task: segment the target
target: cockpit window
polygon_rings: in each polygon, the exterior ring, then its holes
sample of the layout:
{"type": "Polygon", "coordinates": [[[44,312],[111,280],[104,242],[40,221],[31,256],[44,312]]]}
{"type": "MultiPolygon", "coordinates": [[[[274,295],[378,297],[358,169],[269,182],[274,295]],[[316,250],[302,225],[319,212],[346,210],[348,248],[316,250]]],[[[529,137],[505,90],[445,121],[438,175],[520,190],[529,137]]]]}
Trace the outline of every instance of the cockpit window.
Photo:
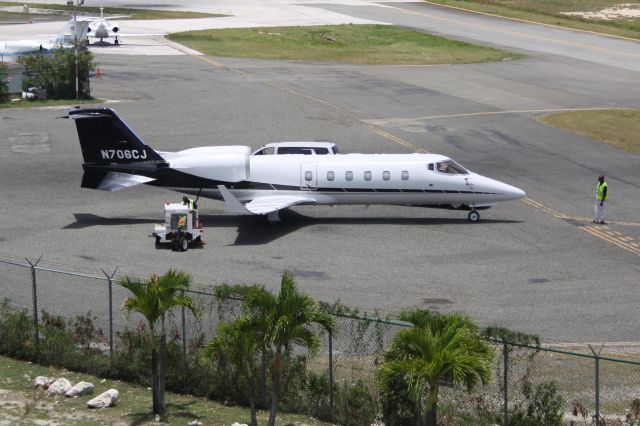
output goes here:
{"type": "Polygon", "coordinates": [[[329,150],[327,148],[317,147],[313,148],[313,149],[317,155],[325,155],[329,154],[329,150]]]}
{"type": "Polygon", "coordinates": [[[339,153],[338,150],[337,146],[334,145],[332,148],[333,154],[337,154],[339,153]]]}
{"type": "Polygon", "coordinates": [[[448,160],[436,163],[436,170],[441,173],[450,174],[454,175],[459,174],[465,175],[470,173],[466,169],[454,161],[452,160],[448,160]]]}

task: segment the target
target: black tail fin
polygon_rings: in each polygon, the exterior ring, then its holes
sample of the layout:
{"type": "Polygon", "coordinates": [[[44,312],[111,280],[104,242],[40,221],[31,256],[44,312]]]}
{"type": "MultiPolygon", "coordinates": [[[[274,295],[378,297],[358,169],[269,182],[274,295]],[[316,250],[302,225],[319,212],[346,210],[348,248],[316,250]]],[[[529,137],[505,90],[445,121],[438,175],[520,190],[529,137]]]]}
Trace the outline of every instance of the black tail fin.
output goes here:
{"type": "Polygon", "coordinates": [[[88,109],[75,109],[70,111],[68,117],[75,120],[78,134],[85,163],[127,163],[145,161],[163,161],[162,157],[142,141],[112,109],[104,108],[92,108],[88,109]]]}

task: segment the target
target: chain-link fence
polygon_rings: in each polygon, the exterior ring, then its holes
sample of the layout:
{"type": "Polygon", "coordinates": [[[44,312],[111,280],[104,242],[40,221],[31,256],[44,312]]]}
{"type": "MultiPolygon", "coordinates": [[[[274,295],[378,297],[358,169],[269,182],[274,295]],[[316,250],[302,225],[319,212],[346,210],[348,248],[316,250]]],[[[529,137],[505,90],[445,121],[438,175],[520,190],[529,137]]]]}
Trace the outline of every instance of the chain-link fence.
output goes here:
{"type": "MultiPolygon", "coordinates": [[[[618,352],[618,357],[607,356],[606,347],[593,348],[583,352],[508,344],[492,341],[496,354],[493,381],[469,394],[463,389],[442,383],[439,404],[439,414],[445,423],[451,417],[451,424],[506,424],[525,415],[541,424],[559,424],[554,416],[560,411],[572,424],[633,424],[640,416],[640,363],[618,352]]],[[[134,313],[126,317],[121,309],[130,292],[115,283],[121,276],[116,272],[95,271],[88,273],[39,260],[0,259],[0,297],[13,308],[22,310],[32,317],[36,360],[44,323],[44,318],[61,317],[72,323],[76,334],[82,333],[90,323],[92,338],[86,344],[108,361],[121,346],[133,348],[131,331],[144,324],[143,318],[134,313]]],[[[385,350],[399,330],[410,325],[405,323],[344,315],[335,315],[336,327],[332,333],[317,329],[324,345],[313,358],[305,361],[307,371],[324,378],[328,384],[324,389],[329,419],[334,417],[337,391],[358,385],[372,396],[373,406],[380,401],[375,380],[377,367],[385,350]]],[[[188,295],[202,308],[202,314],[198,319],[187,310],[175,309],[170,316],[169,328],[185,368],[202,345],[214,335],[218,325],[231,320],[241,312],[241,301],[233,300],[220,301],[210,293],[190,290],[188,295]]]]}

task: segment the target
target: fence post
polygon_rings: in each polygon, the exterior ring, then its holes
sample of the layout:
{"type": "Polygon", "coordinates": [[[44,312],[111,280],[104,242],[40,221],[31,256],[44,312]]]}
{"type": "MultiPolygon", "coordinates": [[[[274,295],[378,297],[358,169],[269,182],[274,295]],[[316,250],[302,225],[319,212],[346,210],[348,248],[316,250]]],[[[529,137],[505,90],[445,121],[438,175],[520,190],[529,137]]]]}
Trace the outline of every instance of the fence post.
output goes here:
{"type": "MultiPolygon", "coordinates": [[[[183,359],[183,367],[185,372],[187,367],[187,359],[186,326],[186,320],[185,307],[184,304],[181,308],[182,333],[183,359]]],[[[183,298],[184,296],[184,290],[181,291],[183,298]]],[[[185,381],[187,376],[186,374],[185,374],[185,381]]]]}
{"type": "Polygon", "coordinates": [[[113,288],[113,279],[117,271],[118,267],[117,266],[111,275],[107,274],[102,268],[102,271],[106,276],[108,283],[108,295],[109,317],[109,344],[110,364],[113,360],[113,351],[114,347],[113,340],[113,296],[112,292],[113,288]]]}
{"type": "Polygon", "coordinates": [[[38,307],[38,303],[36,277],[36,267],[41,260],[43,256],[42,254],[34,264],[29,259],[25,258],[31,267],[32,279],[32,286],[33,308],[34,321],[35,343],[35,359],[37,362],[39,355],[39,328],[38,307]]]}
{"type": "Polygon", "coordinates": [[[600,426],[600,379],[599,375],[600,375],[599,369],[600,365],[600,354],[604,346],[604,344],[601,345],[597,353],[589,343],[589,347],[594,355],[595,359],[595,414],[596,420],[595,422],[596,426],[600,426]]]}
{"type": "Polygon", "coordinates": [[[329,405],[330,407],[329,418],[330,422],[333,418],[333,390],[334,386],[333,377],[333,358],[332,337],[332,333],[331,329],[328,333],[329,342],[329,405]]]}
{"type": "Polygon", "coordinates": [[[503,380],[504,392],[503,390],[504,400],[504,426],[508,426],[508,343],[504,341],[503,348],[503,373],[504,375],[503,380]]]}

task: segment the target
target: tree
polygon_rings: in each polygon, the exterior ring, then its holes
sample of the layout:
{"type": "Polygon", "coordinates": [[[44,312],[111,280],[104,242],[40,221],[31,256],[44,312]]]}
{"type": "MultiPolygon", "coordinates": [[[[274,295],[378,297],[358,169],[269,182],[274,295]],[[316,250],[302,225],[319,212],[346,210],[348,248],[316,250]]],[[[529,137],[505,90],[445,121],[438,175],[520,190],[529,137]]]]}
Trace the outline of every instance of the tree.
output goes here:
{"type": "Polygon", "coordinates": [[[407,391],[411,399],[420,407],[424,401],[425,424],[429,426],[437,426],[437,408],[440,382],[444,380],[455,385],[465,385],[469,393],[480,383],[485,384],[490,381],[492,372],[493,348],[481,338],[478,328],[472,319],[462,313],[438,314],[416,309],[401,313],[399,319],[411,323],[414,327],[400,330],[385,353],[377,374],[377,379],[382,387],[394,386],[400,380],[406,383],[407,391]]]}
{"type": "MultiPolygon", "coordinates": [[[[34,86],[46,89],[48,98],[55,99],[75,99],[75,68],[76,56],[75,49],[67,48],[60,46],[45,54],[39,53],[20,57],[19,62],[26,66],[26,77],[23,83],[25,88],[34,86]]],[[[83,99],[90,99],[89,72],[96,68],[93,62],[94,56],[85,46],[80,46],[77,53],[78,63],[79,97],[83,99]]]]}
{"type": "Polygon", "coordinates": [[[165,401],[165,383],[167,364],[166,328],[165,323],[166,317],[175,307],[187,307],[195,316],[199,315],[200,309],[191,298],[185,295],[184,291],[189,289],[191,278],[187,273],[170,270],[162,276],[153,275],[145,281],[141,281],[127,277],[118,280],[118,284],[126,288],[132,292],[133,296],[125,300],[123,307],[129,315],[132,310],[142,314],[148,322],[150,331],[153,410],[153,414],[164,414],[166,408],[165,401]],[[155,334],[159,325],[160,331],[159,335],[155,334]],[[160,354],[158,358],[158,347],[160,354]]]}
{"type": "Polygon", "coordinates": [[[254,333],[259,342],[258,346],[252,348],[258,351],[264,351],[270,361],[269,368],[271,375],[271,406],[268,426],[274,426],[280,393],[280,386],[283,370],[283,355],[291,350],[294,345],[307,349],[309,355],[313,355],[319,350],[321,342],[318,336],[310,326],[317,323],[330,333],[334,329],[335,323],[332,317],[320,308],[318,304],[310,297],[299,292],[293,279],[286,273],[282,276],[280,292],[277,296],[268,291],[262,286],[246,286],[224,287],[216,292],[219,297],[229,297],[235,293],[243,298],[243,306],[245,317],[240,328],[243,332],[254,333]]]}

